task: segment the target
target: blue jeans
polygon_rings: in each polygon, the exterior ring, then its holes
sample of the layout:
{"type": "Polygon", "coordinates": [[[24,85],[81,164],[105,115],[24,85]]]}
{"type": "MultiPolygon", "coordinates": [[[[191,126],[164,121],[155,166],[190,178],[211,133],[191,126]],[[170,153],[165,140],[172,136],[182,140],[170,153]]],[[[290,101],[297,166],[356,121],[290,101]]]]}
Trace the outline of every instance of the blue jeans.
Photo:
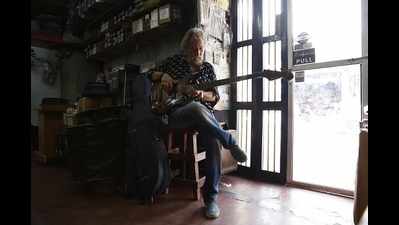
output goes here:
{"type": "Polygon", "coordinates": [[[226,148],[236,144],[236,142],[230,133],[221,128],[213,113],[205,106],[198,102],[192,102],[177,109],[169,115],[169,126],[175,128],[180,128],[195,127],[199,132],[199,144],[206,149],[205,174],[206,178],[203,191],[203,195],[205,203],[215,200],[219,191],[219,184],[221,173],[221,164],[220,166],[221,154],[218,146],[217,139],[226,148]]]}

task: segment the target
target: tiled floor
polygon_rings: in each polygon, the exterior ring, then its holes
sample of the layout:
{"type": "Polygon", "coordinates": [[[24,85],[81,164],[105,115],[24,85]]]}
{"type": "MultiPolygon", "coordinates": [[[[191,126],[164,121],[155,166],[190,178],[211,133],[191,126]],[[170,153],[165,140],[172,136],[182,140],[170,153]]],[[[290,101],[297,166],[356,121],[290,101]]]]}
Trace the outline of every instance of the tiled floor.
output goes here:
{"type": "Polygon", "coordinates": [[[71,186],[67,171],[63,168],[43,166],[32,161],[31,180],[31,220],[33,225],[186,225],[190,224],[197,225],[303,225],[348,225],[353,224],[353,200],[335,196],[288,187],[253,181],[233,176],[223,176],[219,203],[222,211],[220,217],[215,220],[208,220],[203,217],[202,205],[201,201],[192,201],[190,189],[182,187],[171,187],[169,195],[162,195],[155,205],[141,205],[134,201],[125,199],[116,193],[111,193],[104,190],[86,193],[71,186]]]}

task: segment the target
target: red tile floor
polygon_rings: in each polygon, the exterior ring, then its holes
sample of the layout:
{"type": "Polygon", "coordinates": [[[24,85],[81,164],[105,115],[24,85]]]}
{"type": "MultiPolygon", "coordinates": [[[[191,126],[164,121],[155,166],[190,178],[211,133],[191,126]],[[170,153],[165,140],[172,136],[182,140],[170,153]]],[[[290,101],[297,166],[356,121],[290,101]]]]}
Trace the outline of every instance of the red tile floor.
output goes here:
{"type": "Polygon", "coordinates": [[[219,201],[221,216],[215,220],[208,220],[203,217],[202,205],[201,201],[193,201],[189,188],[181,186],[171,186],[169,194],[161,196],[154,205],[141,205],[132,200],[127,200],[117,193],[113,193],[103,188],[90,192],[84,192],[70,185],[70,181],[68,177],[68,172],[65,168],[50,166],[44,166],[32,161],[31,172],[31,225],[190,225],[316,225],[348,225],[353,224],[353,200],[346,198],[299,189],[254,181],[231,175],[223,176],[219,201]]]}

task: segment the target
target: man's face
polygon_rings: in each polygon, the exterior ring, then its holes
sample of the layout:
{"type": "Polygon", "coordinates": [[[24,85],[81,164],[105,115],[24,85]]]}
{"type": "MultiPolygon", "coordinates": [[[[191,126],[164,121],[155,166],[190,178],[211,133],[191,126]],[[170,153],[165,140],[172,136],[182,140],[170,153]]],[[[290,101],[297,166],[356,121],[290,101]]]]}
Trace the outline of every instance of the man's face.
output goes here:
{"type": "Polygon", "coordinates": [[[203,44],[201,40],[202,39],[194,38],[191,41],[191,45],[190,56],[191,62],[195,65],[201,65],[203,62],[203,57],[204,51],[203,44]]]}

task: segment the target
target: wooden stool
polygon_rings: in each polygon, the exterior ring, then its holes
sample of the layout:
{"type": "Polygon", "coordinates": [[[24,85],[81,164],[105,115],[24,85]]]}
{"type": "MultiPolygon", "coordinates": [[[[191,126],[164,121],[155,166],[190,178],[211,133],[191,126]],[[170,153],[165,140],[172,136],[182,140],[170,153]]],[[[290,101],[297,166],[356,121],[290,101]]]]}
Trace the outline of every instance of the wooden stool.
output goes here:
{"type": "Polygon", "coordinates": [[[192,185],[193,194],[194,200],[199,200],[201,195],[200,190],[205,182],[205,176],[200,176],[199,162],[206,158],[206,151],[199,152],[197,142],[198,132],[193,129],[177,129],[167,128],[165,133],[167,134],[165,138],[168,154],[170,161],[174,161],[178,162],[181,176],[177,176],[173,179],[178,182],[192,185]]]}

